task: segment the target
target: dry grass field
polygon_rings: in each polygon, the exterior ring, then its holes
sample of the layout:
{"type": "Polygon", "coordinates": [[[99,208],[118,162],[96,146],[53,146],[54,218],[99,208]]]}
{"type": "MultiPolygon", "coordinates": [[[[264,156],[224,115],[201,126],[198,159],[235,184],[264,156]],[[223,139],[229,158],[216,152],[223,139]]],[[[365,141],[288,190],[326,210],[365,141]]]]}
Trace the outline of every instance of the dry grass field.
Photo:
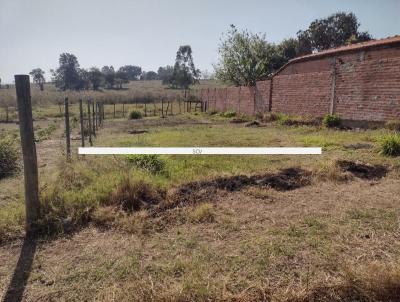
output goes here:
{"type": "MultiPolygon", "coordinates": [[[[34,111],[40,179],[40,193],[43,210],[40,225],[41,234],[37,239],[24,240],[23,177],[21,171],[0,180],[0,297],[7,299],[21,298],[25,301],[347,301],[399,301],[400,293],[400,158],[379,155],[379,139],[390,130],[349,130],[329,129],[319,126],[288,126],[275,122],[246,124],[254,118],[242,116],[244,123],[233,123],[234,118],[197,112],[178,114],[176,105],[172,116],[151,116],[136,120],[129,120],[120,114],[114,120],[112,105],[106,107],[107,117],[94,140],[94,146],[322,146],[323,155],[285,156],[160,156],[151,157],[97,156],[79,157],[76,153],[80,143],[78,125],[73,122],[73,157],[71,163],[66,163],[63,121],[57,103],[37,101],[34,111]]],[[[2,123],[0,135],[18,137],[18,124],[2,123]]],[[[143,104],[126,106],[125,110],[144,110],[143,104]]],[[[77,114],[77,105],[72,105],[72,120],[77,114]]],[[[138,82],[130,85],[148,85],[138,82]]]]}

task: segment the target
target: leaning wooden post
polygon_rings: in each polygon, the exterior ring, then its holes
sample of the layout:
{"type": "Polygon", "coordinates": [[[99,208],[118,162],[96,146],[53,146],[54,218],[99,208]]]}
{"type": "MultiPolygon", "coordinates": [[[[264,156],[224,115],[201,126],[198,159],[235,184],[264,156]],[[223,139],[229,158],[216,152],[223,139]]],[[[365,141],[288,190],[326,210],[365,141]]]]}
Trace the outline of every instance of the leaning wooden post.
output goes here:
{"type": "Polygon", "coordinates": [[[91,116],[91,109],[90,100],[87,101],[88,117],[88,126],[89,142],[90,146],[93,146],[92,137],[92,133],[91,116]]]}
{"type": "Polygon", "coordinates": [[[66,149],[67,161],[69,161],[71,157],[70,142],[70,133],[69,114],[69,108],[68,99],[67,96],[64,100],[64,104],[65,120],[65,125],[66,143],[66,149]]]}
{"type": "Polygon", "coordinates": [[[146,103],[144,103],[144,112],[146,118],[147,116],[147,110],[146,103]]]}
{"type": "Polygon", "coordinates": [[[116,110],[115,103],[113,103],[113,117],[115,120],[116,116],[116,110]]]}
{"type": "Polygon", "coordinates": [[[39,218],[40,212],[40,208],[38,184],[38,171],[36,149],[34,138],[33,122],[32,113],[30,87],[30,80],[28,75],[15,75],[15,85],[16,89],[20,132],[22,152],[23,156],[24,168],[25,194],[26,222],[26,232],[28,234],[34,231],[35,224],[39,218]]]}
{"type": "Polygon", "coordinates": [[[122,113],[124,119],[125,116],[124,104],[124,102],[122,105],[122,113]]]}
{"type": "Polygon", "coordinates": [[[85,145],[84,131],[84,127],[83,110],[83,106],[82,99],[80,99],[79,102],[80,118],[80,123],[81,139],[81,146],[84,147],[85,145]]]}

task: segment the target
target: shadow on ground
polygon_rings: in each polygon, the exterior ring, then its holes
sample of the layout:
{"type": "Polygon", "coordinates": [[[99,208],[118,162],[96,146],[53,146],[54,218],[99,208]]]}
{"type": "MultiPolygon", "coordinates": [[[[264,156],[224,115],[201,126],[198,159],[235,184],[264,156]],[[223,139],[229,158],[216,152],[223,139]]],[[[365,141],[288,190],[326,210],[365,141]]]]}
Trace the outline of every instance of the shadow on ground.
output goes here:
{"type": "Polygon", "coordinates": [[[20,301],[22,300],[26,285],[28,279],[31,271],[32,265],[36,250],[37,246],[37,239],[32,236],[29,236],[24,239],[19,258],[16,266],[11,280],[6,291],[3,301],[8,302],[20,301]]]}

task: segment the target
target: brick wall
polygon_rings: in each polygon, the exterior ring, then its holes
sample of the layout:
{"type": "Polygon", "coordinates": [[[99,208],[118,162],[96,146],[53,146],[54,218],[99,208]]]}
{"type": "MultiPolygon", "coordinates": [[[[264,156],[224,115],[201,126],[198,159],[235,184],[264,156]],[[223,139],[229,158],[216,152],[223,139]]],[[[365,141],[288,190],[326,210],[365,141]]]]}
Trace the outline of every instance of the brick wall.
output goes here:
{"type": "Polygon", "coordinates": [[[273,78],[272,103],[272,111],[293,115],[322,116],[329,112],[331,91],[331,71],[325,71],[323,72],[313,72],[288,75],[280,75],[273,78]]]}
{"type": "Polygon", "coordinates": [[[344,56],[340,57],[336,64],[337,73],[336,82],[336,113],[344,119],[359,120],[381,121],[400,118],[400,48],[395,49],[388,49],[344,56]]]}
{"type": "Polygon", "coordinates": [[[256,113],[269,111],[295,115],[300,115],[320,117],[330,112],[331,108],[343,119],[354,120],[382,121],[400,118],[400,46],[386,46],[379,49],[372,49],[342,54],[338,54],[323,58],[310,59],[289,64],[270,80],[258,82],[255,87],[232,87],[216,89],[202,90],[200,95],[203,102],[209,101],[209,110],[224,111],[233,111],[251,115],[256,113]]]}

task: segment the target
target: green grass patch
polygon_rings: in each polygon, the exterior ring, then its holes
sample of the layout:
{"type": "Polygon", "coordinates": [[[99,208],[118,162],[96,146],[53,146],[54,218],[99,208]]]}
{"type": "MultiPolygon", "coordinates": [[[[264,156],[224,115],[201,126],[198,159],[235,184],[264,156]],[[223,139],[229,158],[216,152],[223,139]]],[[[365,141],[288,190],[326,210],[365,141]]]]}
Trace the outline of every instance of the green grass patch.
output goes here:
{"type": "Polygon", "coordinates": [[[389,134],[382,137],[379,142],[380,146],[380,154],[384,155],[385,156],[392,156],[390,157],[400,156],[400,134],[389,134]]]}
{"type": "Polygon", "coordinates": [[[4,137],[6,138],[0,138],[0,179],[4,177],[9,176],[13,174],[17,171],[18,167],[18,155],[16,147],[14,140],[9,137],[4,137]]]}
{"type": "Polygon", "coordinates": [[[327,128],[336,128],[341,126],[341,120],[339,116],[332,114],[329,114],[325,115],[322,121],[322,124],[327,128]]]}
{"type": "Polygon", "coordinates": [[[133,111],[130,111],[128,116],[130,120],[131,119],[140,119],[142,118],[142,114],[141,112],[136,110],[131,110],[133,111]]]}
{"type": "Polygon", "coordinates": [[[126,158],[129,163],[133,166],[151,173],[161,173],[165,172],[166,165],[165,160],[160,157],[159,155],[151,154],[149,155],[145,154],[141,154],[139,155],[127,155],[126,158]]]}

